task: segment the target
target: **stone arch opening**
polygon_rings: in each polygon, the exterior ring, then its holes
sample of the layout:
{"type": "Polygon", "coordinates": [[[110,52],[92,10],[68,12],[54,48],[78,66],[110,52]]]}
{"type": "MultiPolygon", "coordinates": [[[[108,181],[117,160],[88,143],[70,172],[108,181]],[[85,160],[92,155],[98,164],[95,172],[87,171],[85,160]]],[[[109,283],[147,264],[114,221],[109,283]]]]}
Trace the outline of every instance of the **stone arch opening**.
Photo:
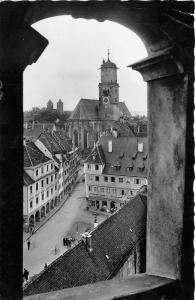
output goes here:
{"type": "Polygon", "coordinates": [[[38,210],[35,214],[35,222],[39,222],[40,220],[40,211],[38,210]]]}
{"type": "Polygon", "coordinates": [[[34,224],[35,220],[34,215],[31,215],[29,219],[29,226],[34,226],[34,224]]]}
{"type": "Polygon", "coordinates": [[[45,211],[45,206],[42,206],[41,211],[41,218],[44,217],[45,217],[46,211],[45,213],[46,209],[45,211]]]}
{"type": "Polygon", "coordinates": [[[54,207],[54,203],[53,198],[50,203],[50,209],[53,209],[54,207]]]}
{"type": "Polygon", "coordinates": [[[47,203],[46,208],[46,213],[49,213],[50,210],[49,203],[47,203]]]}
{"type": "MultiPolygon", "coordinates": [[[[20,143],[22,139],[22,126],[18,120],[22,119],[22,72],[27,65],[36,61],[47,44],[47,41],[28,25],[47,17],[63,14],[69,14],[75,17],[94,18],[100,20],[111,19],[135,30],[145,43],[149,56],[146,60],[133,65],[134,69],[139,70],[145,81],[148,81],[148,94],[151,128],[149,136],[158,139],[159,134],[157,129],[152,128],[155,124],[168,135],[161,140],[163,147],[157,149],[151,148],[152,157],[156,159],[156,163],[170,143],[170,134],[168,129],[173,119],[179,127],[182,123],[182,135],[175,135],[174,147],[178,144],[178,149],[174,148],[177,155],[184,153],[183,160],[189,167],[193,158],[191,140],[192,134],[188,131],[193,129],[191,125],[186,125],[188,119],[193,119],[193,27],[190,31],[191,24],[189,12],[193,15],[193,9],[186,4],[176,1],[167,3],[161,1],[137,2],[129,1],[112,3],[110,8],[108,0],[104,3],[97,1],[80,2],[77,7],[69,1],[50,2],[48,8],[46,1],[40,3],[20,3],[22,9],[18,19],[18,7],[4,10],[1,15],[4,20],[10,19],[12,22],[5,22],[5,26],[0,26],[1,36],[12,30],[13,40],[5,40],[6,46],[1,56],[1,79],[4,88],[3,95],[2,110],[4,116],[2,120],[6,125],[8,119],[12,130],[5,133],[1,130],[4,149],[5,160],[9,161],[13,156],[16,171],[13,170],[11,175],[5,167],[1,176],[7,177],[11,176],[10,180],[13,180],[14,186],[6,195],[10,200],[15,198],[16,207],[20,204],[22,197],[22,190],[19,181],[15,181],[16,177],[23,179],[22,166],[22,161],[18,152],[18,148],[22,153],[22,147],[20,143]],[[14,140],[15,136],[21,136],[15,144],[8,142],[14,140]],[[156,98],[161,108],[161,114],[156,104],[156,98]],[[176,112],[175,119],[169,109],[176,112]],[[11,47],[15,52],[10,56],[11,47]],[[21,34],[25,34],[25,39],[21,38],[21,34]],[[182,20],[182,13],[186,14],[182,20]],[[15,190],[19,191],[15,196],[15,190]],[[180,112],[176,111],[178,106],[180,112]],[[11,150],[13,155],[9,156],[11,150]],[[186,156],[184,152],[184,147],[186,151],[186,156]],[[186,136],[188,137],[185,145],[186,136]]],[[[177,250],[181,253],[181,244],[175,241],[174,254],[171,250],[173,244],[167,243],[167,248],[162,251],[165,235],[170,242],[171,236],[177,239],[188,232],[189,226],[184,226],[184,231],[180,225],[183,221],[182,217],[178,219],[174,209],[169,210],[169,207],[184,207],[180,197],[184,195],[185,199],[190,201],[185,202],[183,216],[191,204],[190,200],[193,181],[193,166],[186,174],[185,187],[182,183],[173,187],[178,189],[175,194],[168,188],[160,194],[161,183],[166,179],[167,184],[172,181],[171,172],[164,172],[159,165],[154,163],[153,159],[151,166],[157,175],[153,184],[159,194],[155,194],[155,188],[151,189],[149,196],[152,201],[149,212],[148,224],[154,224],[151,217],[156,218],[155,236],[148,236],[149,240],[147,244],[153,246],[152,242],[156,241],[155,245],[158,249],[151,253],[152,246],[147,255],[147,262],[149,259],[149,271],[156,275],[161,274],[161,270],[155,270],[165,263],[170,278],[180,278],[180,272],[179,268],[181,255],[178,255],[177,250]],[[169,223],[167,214],[161,214],[162,201],[164,201],[163,207],[172,212],[172,220],[178,220],[179,222],[173,222],[169,232],[163,232],[159,225],[169,223]],[[151,254],[159,256],[154,257],[153,261],[160,261],[157,267],[150,258],[151,254]],[[167,263],[168,256],[171,267],[167,263]],[[170,250],[169,256],[165,253],[170,250]],[[174,197],[177,196],[177,203],[174,197]],[[179,227],[175,228],[176,223],[179,227]]],[[[7,235],[2,235],[2,244],[9,248],[9,262],[14,261],[20,248],[19,242],[16,246],[14,240],[10,238],[7,245],[7,235]],[[14,246],[19,247],[17,252],[14,246]]],[[[183,171],[182,161],[175,157],[170,158],[169,152],[166,151],[167,166],[175,160],[178,166],[176,182],[183,171]]],[[[9,273],[13,273],[12,263],[8,263],[4,281],[9,281],[9,273]]],[[[8,229],[13,232],[17,222],[10,218],[8,229]]],[[[186,272],[184,278],[188,273],[188,269],[192,267],[187,263],[184,268],[186,272]]],[[[182,248],[190,244],[183,240],[182,248]]],[[[172,133],[177,130],[174,126],[172,133]]],[[[192,298],[188,296],[186,300],[192,298]]],[[[22,273],[20,269],[18,274],[22,273]]]]}

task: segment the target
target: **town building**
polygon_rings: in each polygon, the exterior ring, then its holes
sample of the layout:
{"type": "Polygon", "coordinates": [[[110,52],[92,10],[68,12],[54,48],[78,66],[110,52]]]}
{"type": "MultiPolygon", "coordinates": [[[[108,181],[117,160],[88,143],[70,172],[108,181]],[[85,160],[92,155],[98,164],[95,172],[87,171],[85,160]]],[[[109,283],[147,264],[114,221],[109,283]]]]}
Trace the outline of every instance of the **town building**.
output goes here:
{"type": "Polygon", "coordinates": [[[63,114],[63,103],[60,98],[59,101],[57,103],[57,111],[61,114],[63,114]]]}
{"type": "Polygon", "coordinates": [[[122,206],[134,196],[135,196],[142,185],[147,185],[147,161],[148,151],[147,138],[142,138],[123,136],[119,136],[117,129],[112,131],[112,132],[102,136],[84,163],[84,167],[86,190],[86,196],[88,201],[88,205],[96,207],[98,209],[109,211],[113,211],[120,208],[122,206]]]}
{"type": "Polygon", "coordinates": [[[62,199],[62,197],[67,197],[75,185],[79,169],[80,163],[79,148],[73,148],[71,141],[66,135],[62,129],[58,131],[42,132],[38,138],[35,142],[36,146],[48,157],[54,160],[56,165],[59,169],[59,198],[62,199]]]}
{"type": "Polygon", "coordinates": [[[99,100],[87,99],[82,98],[76,106],[70,117],[66,123],[66,129],[72,139],[75,146],[82,149],[93,148],[94,144],[98,140],[101,135],[101,133],[110,128],[113,122],[118,120],[123,116],[130,117],[131,115],[129,111],[124,102],[119,101],[119,85],[117,81],[117,67],[115,63],[111,62],[109,56],[109,51],[107,61],[103,60],[103,62],[100,68],[101,70],[101,80],[99,84],[99,100]]]}
{"type": "Polygon", "coordinates": [[[28,140],[24,140],[24,164],[23,187],[23,220],[25,224],[25,229],[28,230],[33,228],[35,224],[45,217],[47,213],[55,207],[53,206],[57,206],[59,202],[58,191],[58,169],[55,167],[53,159],[46,156],[42,153],[32,141],[28,140]]]}
{"type": "Polygon", "coordinates": [[[136,196],[121,209],[96,227],[90,232],[83,233],[83,239],[74,247],[60,256],[59,258],[54,261],[31,281],[24,286],[24,296],[43,293],[92,283],[104,280],[115,278],[123,279],[127,276],[132,274],[145,272],[146,267],[145,263],[146,249],[145,239],[146,237],[146,219],[147,197],[140,194],[136,196]]]}

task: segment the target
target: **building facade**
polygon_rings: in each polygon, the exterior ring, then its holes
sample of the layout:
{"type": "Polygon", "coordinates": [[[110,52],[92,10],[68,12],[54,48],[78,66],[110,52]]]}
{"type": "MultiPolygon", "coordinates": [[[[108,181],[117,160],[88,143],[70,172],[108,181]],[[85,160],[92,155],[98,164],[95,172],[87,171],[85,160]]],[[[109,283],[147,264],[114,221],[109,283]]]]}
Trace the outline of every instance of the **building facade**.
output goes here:
{"type": "Polygon", "coordinates": [[[23,194],[23,217],[25,224],[26,230],[32,229],[36,223],[46,216],[46,214],[56,206],[58,205],[59,201],[58,173],[58,169],[56,168],[53,160],[45,156],[36,146],[33,141],[24,141],[24,171],[23,194]]]}
{"type": "Polygon", "coordinates": [[[119,85],[117,81],[117,67],[115,63],[111,62],[108,53],[108,57],[107,61],[103,60],[103,62],[100,68],[101,70],[101,80],[99,84],[99,100],[87,99],[81,99],[75,108],[70,117],[66,123],[66,129],[69,135],[72,139],[75,146],[82,149],[86,149],[93,148],[94,145],[98,140],[101,135],[105,130],[109,129],[114,121],[118,121],[121,117],[125,116],[130,117],[131,115],[129,111],[124,102],[119,102],[119,85]]]}
{"type": "Polygon", "coordinates": [[[40,150],[48,157],[54,160],[56,165],[59,170],[59,198],[62,199],[62,197],[67,197],[73,188],[75,184],[78,174],[80,163],[79,148],[73,148],[71,141],[65,134],[63,130],[47,132],[42,132],[38,138],[35,143],[40,150]]]}
{"type": "Polygon", "coordinates": [[[115,129],[112,133],[101,137],[91,153],[86,160],[84,164],[84,168],[86,189],[86,196],[88,200],[88,205],[96,207],[98,209],[109,211],[113,211],[120,208],[122,206],[134,196],[136,195],[139,190],[143,185],[147,185],[147,159],[148,151],[147,138],[141,138],[137,139],[136,137],[119,136],[115,129]]]}

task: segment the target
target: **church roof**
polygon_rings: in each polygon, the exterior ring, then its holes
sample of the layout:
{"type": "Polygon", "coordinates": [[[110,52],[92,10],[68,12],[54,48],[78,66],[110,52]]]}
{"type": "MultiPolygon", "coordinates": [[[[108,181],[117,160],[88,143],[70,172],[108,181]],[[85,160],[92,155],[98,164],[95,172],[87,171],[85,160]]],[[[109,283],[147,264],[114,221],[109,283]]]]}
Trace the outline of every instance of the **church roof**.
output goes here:
{"type": "Polygon", "coordinates": [[[98,100],[88,99],[80,99],[80,100],[76,106],[69,119],[72,120],[97,120],[99,119],[98,112],[98,106],[99,102],[98,100]]]}
{"type": "MultiPolygon", "coordinates": [[[[69,119],[70,120],[100,120],[102,119],[101,114],[101,110],[99,110],[99,100],[87,99],[80,99],[80,100],[76,106],[69,119]]],[[[120,115],[124,115],[124,114],[128,117],[132,116],[131,115],[125,103],[124,102],[120,102],[116,105],[112,105],[111,108],[112,109],[118,111],[118,117],[120,117],[120,115]]]]}
{"type": "Polygon", "coordinates": [[[106,280],[118,272],[121,266],[126,260],[138,244],[145,238],[146,226],[146,218],[147,200],[146,196],[141,195],[137,195],[133,198],[117,212],[103,222],[91,232],[91,240],[92,252],[89,251],[84,241],[79,242],[76,246],[63,254],[38,275],[37,277],[24,288],[24,296],[68,288],[81,285],[93,283],[99,281],[106,280]]]}

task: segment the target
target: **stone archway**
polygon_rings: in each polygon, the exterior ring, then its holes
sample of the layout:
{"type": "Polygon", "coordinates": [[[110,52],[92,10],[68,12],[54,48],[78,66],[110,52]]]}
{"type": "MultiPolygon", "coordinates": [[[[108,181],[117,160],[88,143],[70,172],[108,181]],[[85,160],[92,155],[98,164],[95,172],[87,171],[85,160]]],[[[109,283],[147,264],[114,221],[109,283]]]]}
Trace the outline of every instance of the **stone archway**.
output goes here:
{"type": "Polygon", "coordinates": [[[46,213],[45,214],[46,209],[45,211],[45,206],[42,206],[41,211],[41,218],[44,217],[45,217],[46,213]]]}
{"type": "Polygon", "coordinates": [[[35,220],[34,215],[32,214],[29,219],[29,226],[34,226],[35,220]]]}
{"type": "MultiPolygon", "coordinates": [[[[3,211],[5,211],[4,205],[9,205],[11,199],[15,199],[15,206],[20,205],[22,194],[21,184],[23,179],[22,160],[18,152],[22,153],[22,121],[23,116],[22,107],[22,94],[23,88],[22,73],[26,66],[36,61],[48,43],[46,39],[29,26],[37,21],[49,17],[66,14],[76,17],[95,19],[100,21],[109,20],[119,23],[135,31],[144,42],[149,55],[147,59],[132,66],[135,70],[139,71],[148,83],[149,123],[150,123],[149,140],[159,141],[159,136],[164,133],[159,145],[150,143],[151,162],[149,172],[151,176],[148,183],[150,208],[148,212],[147,251],[147,271],[153,274],[162,274],[162,265],[167,263],[167,256],[170,263],[166,265],[169,278],[180,278],[181,274],[180,270],[181,260],[181,237],[189,235],[189,221],[193,215],[191,215],[191,196],[193,200],[193,167],[190,161],[193,161],[192,140],[193,125],[189,125],[188,120],[193,120],[193,36],[193,3],[185,3],[181,1],[143,1],[116,1],[112,2],[106,1],[79,1],[77,7],[73,1],[45,1],[35,2],[11,3],[12,6],[0,11],[1,23],[5,26],[0,26],[0,35],[1,41],[6,43],[1,49],[0,66],[1,64],[0,79],[4,88],[0,92],[1,103],[0,111],[2,115],[2,124],[9,124],[10,130],[5,133],[3,125],[0,131],[1,139],[4,147],[3,158],[8,163],[12,162],[16,167],[10,174],[8,168],[4,168],[0,179],[3,183],[4,178],[9,178],[13,185],[6,194],[9,201],[3,201],[3,211]],[[166,159],[164,164],[158,165],[159,157],[163,157],[165,151],[166,159]],[[173,225],[167,230],[162,230],[161,224],[169,224],[173,225]],[[166,180],[167,186],[166,191],[162,186],[166,180]],[[174,236],[174,247],[169,243],[174,236]],[[175,179],[174,192],[172,182],[173,177],[175,179]],[[19,137],[14,144],[15,136],[19,137]],[[188,166],[185,171],[184,164],[188,166]],[[158,261],[157,266],[153,261],[158,261]],[[168,211],[172,214],[163,213],[168,211]],[[163,247],[166,242],[167,248],[163,247]],[[16,182],[15,178],[20,178],[16,182]],[[156,177],[151,175],[155,173],[156,177]],[[158,209],[164,207],[164,210],[158,209]]],[[[4,232],[1,238],[2,244],[10,248],[7,266],[7,271],[4,278],[5,284],[10,278],[10,287],[12,280],[12,266],[17,258],[16,254],[20,251],[20,242],[17,247],[11,239],[7,242],[7,236],[4,232]]],[[[17,219],[11,220],[7,227],[11,235],[15,230],[17,219]]],[[[191,265],[187,262],[183,265],[186,278],[191,265]]],[[[187,249],[188,242],[183,238],[182,249],[187,249]]]]}
{"type": "Polygon", "coordinates": [[[49,213],[50,209],[49,205],[49,201],[46,206],[46,213],[49,213]]]}
{"type": "Polygon", "coordinates": [[[50,203],[50,209],[53,209],[54,207],[54,203],[53,198],[50,203]]]}
{"type": "Polygon", "coordinates": [[[35,223],[38,222],[40,222],[40,211],[38,209],[35,214],[35,223]]]}

